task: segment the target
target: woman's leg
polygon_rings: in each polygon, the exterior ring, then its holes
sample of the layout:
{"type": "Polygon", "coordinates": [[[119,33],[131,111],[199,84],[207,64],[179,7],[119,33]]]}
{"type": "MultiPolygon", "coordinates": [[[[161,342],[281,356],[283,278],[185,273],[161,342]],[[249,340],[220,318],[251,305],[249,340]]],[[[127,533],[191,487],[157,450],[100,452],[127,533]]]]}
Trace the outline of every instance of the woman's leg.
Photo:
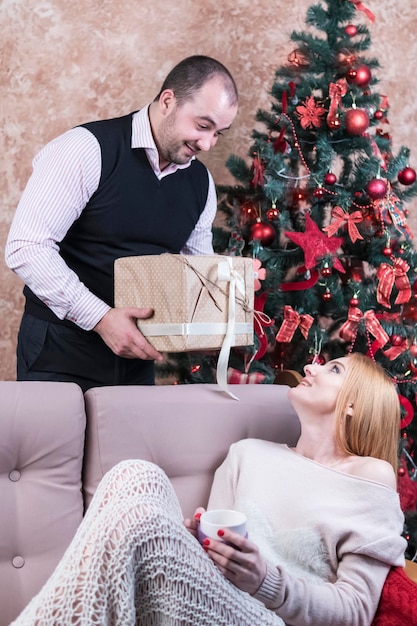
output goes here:
{"type": "Polygon", "coordinates": [[[282,625],[283,621],[248,595],[240,591],[222,576],[193,536],[184,528],[181,510],[173,488],[163,471],[154,464],[142,461],[124,461],[107,473],[100,484],[80,528],[58,567],[47,583],[12,626],[91,626],[95,624],[102,626],[252,626],[256,624],[282,625]]]}

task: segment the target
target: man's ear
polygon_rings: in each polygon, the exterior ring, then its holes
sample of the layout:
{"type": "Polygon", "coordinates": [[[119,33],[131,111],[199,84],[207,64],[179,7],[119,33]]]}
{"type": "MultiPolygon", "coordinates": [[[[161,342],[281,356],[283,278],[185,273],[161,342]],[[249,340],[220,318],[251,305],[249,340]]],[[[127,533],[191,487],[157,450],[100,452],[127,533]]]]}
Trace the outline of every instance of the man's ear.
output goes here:
{"type": "Polygon", "coordinates": [[[347,406],[346,411],[346,415],[350,416],[351,418],[353,415],[353,403],[351,403],[347,406]]]}
{"type": "Polygon", "coordinates": [[[159,101],[159,105],[161,113],[165,115],[170,112],[175,105],[176,100],[175,95],[172,89],[166,89],[160,94],[159,101]]]}

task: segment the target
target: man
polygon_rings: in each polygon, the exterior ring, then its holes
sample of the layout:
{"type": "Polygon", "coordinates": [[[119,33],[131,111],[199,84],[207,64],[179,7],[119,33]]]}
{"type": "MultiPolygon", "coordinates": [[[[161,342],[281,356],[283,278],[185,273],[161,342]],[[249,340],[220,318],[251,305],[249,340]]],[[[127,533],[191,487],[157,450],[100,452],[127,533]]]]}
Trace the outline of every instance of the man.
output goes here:
{"type": "Polygon", "coordinates": [[[73,129],[47,144],[34,159],[34,169],[17,209],[6,244],[6,264],[24,280],[26,303],[19,333],[17,351],[17,380],[55,380],[76,382],[85,390],[94,385],[154,384],[154,361],[163,358],[145,339],[137,328],[136,320],[152,316],[152,309],[126,307],[114,308],[114,262],[117,257],[161,253],[212,254],[211,229],[217,206],[214,182],[206,167],[195,158],[199,152],[211,150],[223,132],[230,127],[237,113],[237,88],[229,72],[219,61],[203,56],[192,56],[179,63],[167,76],[158,95],[151,104],[137,112],[120,118],[89,123],[73,129]]]}

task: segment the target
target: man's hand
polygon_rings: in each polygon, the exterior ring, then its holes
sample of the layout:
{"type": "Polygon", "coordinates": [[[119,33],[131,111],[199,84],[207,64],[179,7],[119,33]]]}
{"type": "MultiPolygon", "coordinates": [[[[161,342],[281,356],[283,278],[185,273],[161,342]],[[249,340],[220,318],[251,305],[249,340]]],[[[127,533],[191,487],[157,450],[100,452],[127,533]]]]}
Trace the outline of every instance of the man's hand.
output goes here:
{"type": "Polygon", "coordinates": [[[150,360],[163,361],[162,355],[149,344],[140,332],[136,323],[136,319],[145,319],[153,316],[153,309],[149,308],[124,307],[110,309],[98,323],[93,330],[98,333],[109,348],[118,356],[126,358],[138,358],[144,360],[150,360]]]}

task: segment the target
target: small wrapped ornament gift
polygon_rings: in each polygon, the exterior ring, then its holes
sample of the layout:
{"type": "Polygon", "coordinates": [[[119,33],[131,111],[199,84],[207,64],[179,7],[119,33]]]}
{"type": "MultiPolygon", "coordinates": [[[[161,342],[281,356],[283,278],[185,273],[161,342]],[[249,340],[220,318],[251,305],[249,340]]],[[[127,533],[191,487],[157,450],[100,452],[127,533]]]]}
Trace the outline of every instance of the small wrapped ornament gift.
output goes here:
{"type": "Polygon", "coordinates": [[[154,317],[138,320],[139,330],[158,351],[183,352],[195,350],[215,349],[224,347],[253,345],[254,341],[253,331],[254,279],[253,259],[218,255],[194,256],[168,254],[119,258],[115,262],[115,306],[153,307],[154,317]]]}

